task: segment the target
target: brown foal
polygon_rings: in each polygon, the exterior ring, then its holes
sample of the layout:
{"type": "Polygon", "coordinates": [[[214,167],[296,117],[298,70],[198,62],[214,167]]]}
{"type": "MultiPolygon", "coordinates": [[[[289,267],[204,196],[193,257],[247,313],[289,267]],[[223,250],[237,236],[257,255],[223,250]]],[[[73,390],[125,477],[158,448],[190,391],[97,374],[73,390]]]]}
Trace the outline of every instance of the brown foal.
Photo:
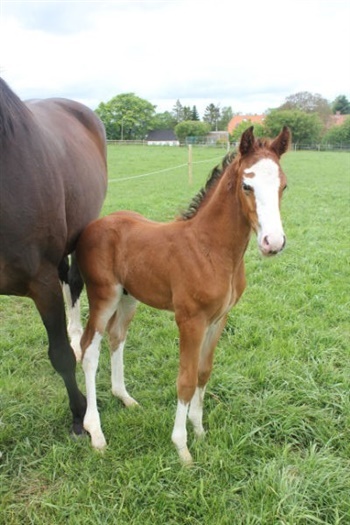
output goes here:
{"type": "Polygon", "coordinates": [[[87,410],[83,425],[91,436],[94,448],[103,449],[106,443],[101,427],[96,402],[95,378],[98,364],[100,342],[106,329],[110,338],[112,377],[112,392],[128,406],[136,403],[125,388],[123,366],[123,351],[128,327],[139,301],[155,308],[173,311],[180,335],[180,364],[177,382],[178,402],[172,439],[183,462],[188,464],[193,460],[187,446],[186,420],[188,416],[198,437],[204,434],[202,420],[204,391],[212,370],[214,350],[225,324],[227,313],[237,302],[245,289],[244,255],[253,229],[257,234],[259,248],[263,255],[272,255],[281,251],[286,243],[280,215],[280,200],[287,181],[278,160],[288,148],[291,135],[286,127],[273,141],[255,139],[252,127],[242,135],[237,155],[226,160],[220,170],[216,167],[206,186],[194,200],[188,212],[181,218],[169,223],[153,222],[136,213],[128,211],[120,211],[93,222],[85,230],[80,238],[77,250],[78,263],[86,284],[90,310],[89,319],[81,341],[87,392],[87,410]]]}

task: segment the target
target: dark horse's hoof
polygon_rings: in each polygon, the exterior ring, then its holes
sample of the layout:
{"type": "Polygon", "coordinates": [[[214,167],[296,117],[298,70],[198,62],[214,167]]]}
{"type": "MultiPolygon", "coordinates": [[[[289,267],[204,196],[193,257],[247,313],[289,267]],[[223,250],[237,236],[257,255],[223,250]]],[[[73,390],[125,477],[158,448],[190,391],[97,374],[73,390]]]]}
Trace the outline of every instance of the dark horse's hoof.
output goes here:
{"type": "Polygon", "coordinates": [[[79,439],[77,438],[85,437],[87,434],[83,426],[83,423],[81,422],[74,421],[72,427],[71,434],[74,439],[79,439]]]}
{"type": "Polygon", "coordinates": [[[83,425],[84,417],[86,412],[87,406],[87,402],[85,397],[79,390],[78,392],[79,396],[78,400],[79,402],[78,407],[71,408],[72,412],[73,419],[72,428],[72,434],[74,437],[78,437],[86,435],[86,433],[83,425]]]}

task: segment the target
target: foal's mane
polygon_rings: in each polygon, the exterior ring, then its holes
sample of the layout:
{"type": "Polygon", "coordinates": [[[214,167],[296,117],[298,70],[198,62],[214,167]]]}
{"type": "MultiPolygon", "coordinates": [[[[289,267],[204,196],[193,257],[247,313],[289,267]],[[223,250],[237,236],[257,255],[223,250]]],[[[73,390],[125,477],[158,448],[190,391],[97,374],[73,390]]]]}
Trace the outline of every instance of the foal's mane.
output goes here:
{"type": "Polygon", "coordinates": [[[187,210],[181,213],[180,220],[186,220],[190,219],[195,216],[198,210],[207,196],[210,191],[215,187],[227,168],[233,161],[235,158],[237,153],[234,151],[229,153],[225,156],[220,164],[215,166],[211,172],[204,187],[195,195],[190,204],[187,210]]]}
{"type": "Polygon", "coordinates": [[[31,114],[28,108],[10,88],[0,76],[0,138],[13,138],[15,134],[15,128],[20,125],[28,129],[28,121],[30,118],[31,114]]]}

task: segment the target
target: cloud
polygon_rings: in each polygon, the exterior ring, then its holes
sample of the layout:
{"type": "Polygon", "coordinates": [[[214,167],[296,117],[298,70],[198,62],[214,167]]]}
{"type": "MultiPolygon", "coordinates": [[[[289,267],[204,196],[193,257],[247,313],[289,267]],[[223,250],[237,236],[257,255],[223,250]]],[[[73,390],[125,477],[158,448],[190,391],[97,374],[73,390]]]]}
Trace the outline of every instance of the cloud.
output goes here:
{"type": "Polygon", "coordinates": [[[29,31],[35,31],[39,29],[45,28],[45,32],[52,34],[59,34],[64,35],[72,33],[76,33],[79,26],[83,21],[87,25],[89,17],[84,15],[79,4],[72,2],[34,2],[8,2],[3,8],[7,18],[18,21],[21,29],[29,31]]]}
{"type": "Polygon", "coordinates": [[[198,0],[97,2],[82,1],[40,2],[9,2],[2,0],[2,15],[1,48],[5,50],[2,57],[1,70],[4,77],[22,98],[53,96],[64,96],[82,101],[93,107],[122,92],[133,92],[159,106],[158,110],[171,109],[177,98],[185,105],[195,105],[203,111],[206,105],[211,102],[232,106],[233,110],[259,112],[283,103],[286,96],[301,91],[317,92],[331,100],[340,94],[349,92],[350,74],[346,65],[349,42],[348,20],[349,4],[338,0],[311,0],[307,2],[271,0],[257,0],[236,4],[230,0],[203,1],[198,0]]]}

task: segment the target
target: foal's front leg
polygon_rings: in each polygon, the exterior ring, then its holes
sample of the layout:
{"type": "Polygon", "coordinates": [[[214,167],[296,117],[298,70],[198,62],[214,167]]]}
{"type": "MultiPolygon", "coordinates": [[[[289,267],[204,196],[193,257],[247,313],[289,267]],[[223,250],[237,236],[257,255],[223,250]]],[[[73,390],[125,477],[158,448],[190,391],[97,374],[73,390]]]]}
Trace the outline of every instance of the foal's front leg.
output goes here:
{"type": "Polygon", "coordinates": [[[190,403],[189,411],[188,416],[192,424],[194,429],[195,434],[199,439],[205,435],[205,431],[203,425],[203,410],[205,390],[206,386],[197,386],[194,394],[190,403]]]}
{"type": "Polygon", "coordinates": [[[198,375],[198,384],[190,404],[189,412],[188,416],[193,425],[195,433],[197,437],[203,437],[205,434],[202,421],[203,417],[203,412],[204,396],[207,383],[210,377],[213,365],[213,360],[215,348],[226,322],[226,315],[221,320],[208,326],[205,335],[201,349],[199,360],[198,375]]]}
{"type": "Polygon", "coordinates": [[[185,464],[192,464],[192,457],[188,449],[187,442],[187,434],[186,423],[190,402],[193,398],[195,394],[197,385],[199,356],[205,331],[205,324],[202,319],[193,319],[182,322],[177,320],[180,333],[180,365],[177,383],[178,399],[176,415],[172,435],[172,440],[176,447],[181,461],[185,464]]]}

